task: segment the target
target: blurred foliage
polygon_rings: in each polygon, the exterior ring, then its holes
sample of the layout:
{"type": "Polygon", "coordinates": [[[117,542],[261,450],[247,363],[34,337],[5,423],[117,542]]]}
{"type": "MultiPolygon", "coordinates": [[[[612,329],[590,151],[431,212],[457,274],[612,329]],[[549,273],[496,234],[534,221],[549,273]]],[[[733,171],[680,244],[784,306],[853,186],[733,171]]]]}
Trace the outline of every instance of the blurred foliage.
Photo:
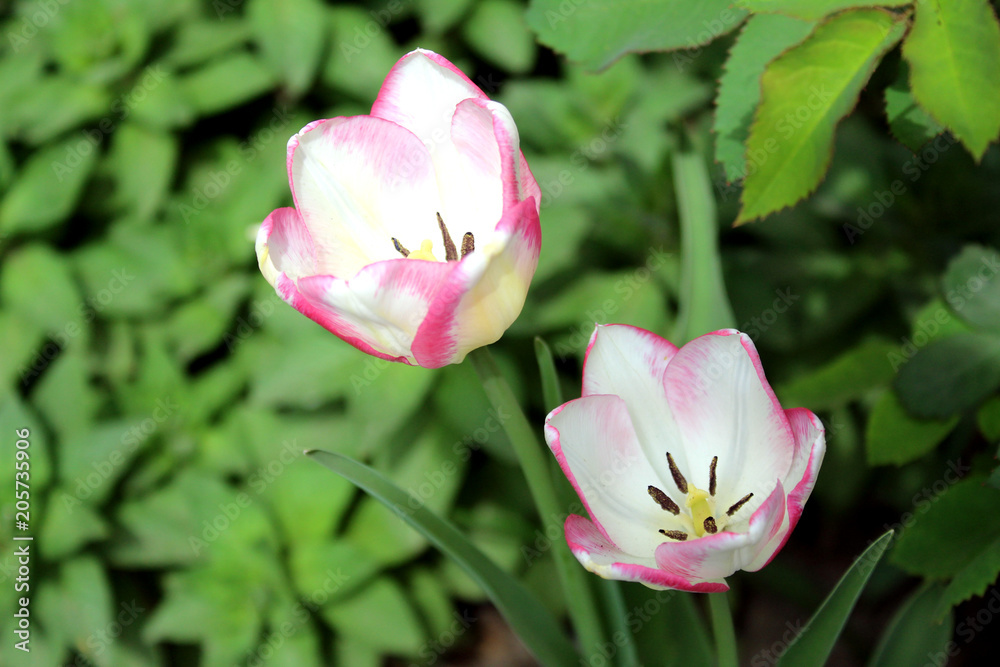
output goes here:
{"type": "MultiPolygon", "coordinates": [[[[628,322],[666,335],[675,332],[683,294],[675,157],[689,148],[712,168],[721,242],[720,261],[737,325],[753,337],[781,401],[818,410],[827,425],[829,452],[814,495],[793,538],[768,569],[734,577],[745,654],[773,645],[789,615],[752,634],[757,610],[807,616],[863,547],[890,526],[903,529],[889,567],[877,570],[836,655],[854,665],[878,643],[878,664],[923,665],[904,637],[925,632],[927,650],[944,650],[938,619],[982,610],[999,568],[996,453],[1000,438],[1000,289],[996,286],[1000,165],[992,96],[969,105],[962,89],[998,91],[992,50],[969,47],[982,61],[941,72],[938,40],[989,43],[996,7],[969,1],[978,15],[955,14],[953,2],[882,3],[896,9],[833,11],[864,2],[708,2],[663,24],[679,2],[626,3],[650,12],[590,12],[590,2],[415,0],[333,4],[315,0],[26,0],[0,5],[0,428],[4,461],[13,461],[14,429],[30,429],[32,665],[379,665],[387,658],[429,665],[448,650],[483,661],[489,624],[455,625],[465,612],[483,616],[478,586],[390,512],[300,454],[318,446],[363,459],[463,529],[475,544],[562,614],[546,535],[540,532],[519,470],[470,368],[424,371],[365,357],[284,305],[258,273],[252,247],[257,225],[273,208],[291,203],[283,154],[287,138],[312,119],[366,113],[385,74],[400,55],[418,46],[441,51],[511,110],[542,193],[543,254],[524,312],[494,351],[508,378],[539,424],[545,413],[532,346],[536,333],[550,342],[567,399],[578,394],[580,365],[594,322],[628,322]],[[740,170],[757,141],[751,121],[770,104],[803,104],[781,68],[795,48],[816,55],[818,38],[840,39],[849,21],[886,24],[839,76],[846,84],[805,147],[830,160],[792,199],[813,196],[751,225],[729,228],[740,213],[740,170]],[[537,45],[529,27],[541,41],[603,71],[595,74],[537,45]],[[898,609],[893,601],[914,590],[914,577],[934,580],[898,609]]],[[[629,624],[643,647],[682,646],[663,661],[675,665],[705,654],[707,639],[679,621],[699,600],[628,589],[629,624]]],[[[0,544],[12,545],[14,475],[5,462],[0,482],[0,544]]],[[[14,558],[5,545],[0,566],[0,612],[8,619],[16,604],[14,558]]],[[[992,654],[988,639],[958,623],[955,636],[965,665],[992,654]]],[[[27,664],[8,636],[0,647],[0,664],[27,664]]],[[[806,175],[795,161],[781,164],[780,179],[806,175]]]]}

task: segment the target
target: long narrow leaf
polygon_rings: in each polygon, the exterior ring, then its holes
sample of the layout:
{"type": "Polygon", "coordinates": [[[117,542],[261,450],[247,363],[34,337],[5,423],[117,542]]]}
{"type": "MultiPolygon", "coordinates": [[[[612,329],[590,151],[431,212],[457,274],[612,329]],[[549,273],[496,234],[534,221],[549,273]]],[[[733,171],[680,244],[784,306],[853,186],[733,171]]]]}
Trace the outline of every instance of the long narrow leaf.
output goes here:
{"type": "Polygon", "coordinates": [[[306,454],[326,467],[341,475],[385,505],[461,566],[480,586],[524,643],[543,664],[563,665],[574,664],[577,659],[577,654],[553,616],[523,585],[492,562],[455,527],[432,512],[379,473],[367,466],[340,454],[313,449],[306,454]]]}
{"type": "Polygon", "coordinates": [[[832,649],[869,578],[891,541],[893,534],[891,529],[870,545],[852,565],[806,625],[801,634],[794,639],[778,663],[779,667],[808,667],[824,665],[832,649]]]}

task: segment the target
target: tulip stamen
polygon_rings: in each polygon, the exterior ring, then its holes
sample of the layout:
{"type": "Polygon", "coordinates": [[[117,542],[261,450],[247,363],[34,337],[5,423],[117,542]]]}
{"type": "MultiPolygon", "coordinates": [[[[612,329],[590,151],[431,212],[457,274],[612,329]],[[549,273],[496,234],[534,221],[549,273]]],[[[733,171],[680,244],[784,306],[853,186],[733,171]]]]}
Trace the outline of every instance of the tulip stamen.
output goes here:
{"type": "Polygon", "coordinates": [[[668,530],[660,529],[659,532],[665,536],[678,541],[686,541],[688,537],[687,533],[677,530],[668,530]]]}
{"type": "Polygon", "coordinates": [[[703,520],[703,526],[705,533],[711,534],[715,534],[718,530],[718,528],[714,518],[711,516],[708,517],[703,520]]]}
{"type": "Polygon", "coordinates": [[[714,456],[712,461],[710,465],[710,470],[709,491],[710,495],[714,497],[716,493],[717,483],[716,469],[718,461],[718,456],[714,456]]]}
{"type": "Polygon", "coordinates": [[[681,493],[688,493],[688,483],[680,471],[670,453],[666,453],[671,474],[678,489],[681,493]]]}
{"type": "Polygon", "coordinates": [[[404,258],[409,257],[410,251],[400,244],[397,238],[392,237],[392,241],[395,248],[404,258]]]}
{"type": "Polygon", "coordinates": [[[726,512],[727,516],[732,516],[753,497],[754,493],[749,493],[730,507],[726,512]]]}
{"type": "Polygon", "coordinates": [[[474,237],[471,232],[466,232],[463,237],[462,241],[461,250],[461,257],[464,258],[467,254],[475,250],[474,237]]]}
{"type": "Polygon", "coordinates": [[[650,485],[647,489],[650,496],[659,504],[661,508],[675,515],[679,515],[680,509],[676,502],[673,501],[665,492],[654,486],[650,485]]]}
{"type": "Polygon", "coordinates": [[[449,233],[440,213],[436,213],[439,227],[442,234],[443,242],[445,250],[445,257],[446,261],[457,261],[459,258],[455,243],[449,233]]]}

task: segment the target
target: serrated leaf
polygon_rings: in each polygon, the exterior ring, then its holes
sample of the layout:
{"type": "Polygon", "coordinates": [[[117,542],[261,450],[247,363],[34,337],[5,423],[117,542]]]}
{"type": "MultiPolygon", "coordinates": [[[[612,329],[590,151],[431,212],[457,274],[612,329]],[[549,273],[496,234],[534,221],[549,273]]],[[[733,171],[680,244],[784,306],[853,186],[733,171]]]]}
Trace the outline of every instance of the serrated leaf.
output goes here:
{"type": "Polygon", "coordinates": [[[1000,537],[981,551],[960,571],[956,574],[944,592],[940,602],[940,606],[936,611],[939,617],[947,613],[949,608],[975,596],[983,596],[990,585],[996,582],[1000,566],[1000,537]]]}
{"type": "Polygon", "coordinates": [[[944,592],[941,585],[928,584],[921,587],[901,605],[887,627],[868,663],[868,667],[925,667],[929,657],[943,652],[952,636],[953,619],[949,618],[942,622],[938,613],[938,606],[944,592]]]}
{"type": "Polygon", "coordinates": [[[918,0],[912,28],[901,50],[911,67],[910,84],[915,99],[938,122],[952,131],[978,161],[1000,130],[1000,25],[987,0],[918,0]]]}
{"type": "Polygon", "coordinates": [[[590,69],[603,69],[625,53],[695,48],[707,43],[737,27],[746,15],[745,11],[732,8],[732,0],[705,0],[701,2],[689,2],[685,0],[596,0],[583,4],[569,3],[562,0],[532,0],[526,15],[528,24],[538,35],[539,41],[566,55],[569,59],[580,62],[590,69]]]}
{"type": "Polygon", "coordinates": [[[885,91],[885,109],[891,132],[895,138],[912,151],[916,153],[929,141],[945,130],[925,111],[917,103],[909,87],[909,69],[905,61],[901,61],[895,81],[885,91]]]}
{"type": "Polygon", "coordinates": [[[917,503],[915,517],[901,535],[892,554],[891,561],[913,575],[937,578],[956,576],[973,563],[978,556],[1000,539],[1000,516],[996,511],[1000,498],[1000,491],[985,484],[983,476],[962,479],[942,493],[927,498],[926,492],[917,503]]]}
{"type": "Polygon", "coordinates": [[[761,77],[768,63],[788,48],[802,41],[814,29],[815,23],[781,15],[757,14],[748,19],[730,52],[719,85],[713,129],[716,135],[715,160],[723,164],[728,182],[740,181],[746,174],[745,159],[745,146],[754,112],[760,99],[761,77]]]}
{"type": "Polygon", "coordinates": [[[931,343],[917,351],[900,370],[893,384],[902,404],[912,415],[925,418],[945,418],[975,407],[1000,385],[1000,336],[981,333],[960,333],[931,343]]]}
{"type": "Polygon", "coordinates": [[[0,234],[11,234],[15,232],[43,230],[63,222],[73,210],[96,161],[98,150],[94,142],[82,135],[73,135],[67,139],[40,149],[32,154],[5,195],[0,206],[0,234]]]}
{"type": "Polygon", "coordinates": [[[308,89],[314,76],[322,53],[327,24],[327,16],[324,6],[317,0],[284,0],[278,3],[267,0],[254,0],[247,5],[247,16],[254,38],[260,46],[264,61],[276,75],[282,78],[289,92],[294,96],[298,96],[308,89]]]}
{"type": "Polygon", "coordinates": [[[824,664],[868,580],[891,542],[894,533],[890,530],[870,545],[855,561],[807,623],[806,627],[792,641],[777,663],[778,667],[811,667],[824,664]]]}
{"type": "Polygon", "coordinates": [[[805,20],[817,20],[835,12],[851,8],[879,6],[901,6],[911,4],[913,0],[806,0],[738,0],[735,4],[754,13],[765,12],[777,13],[805,20]]]}
{"type": "Polygon", "coordinates": [[[894,391],[886,391],[871,410],[866,430],[866,446],[867,458],[870,465],[882,465],[887,464],[902,465],[927,453],[939,444],[951,431],[958,422],[957,415],[946,420],[928,420],[916,419],[904,410],[894,391]]]}
{"type": "Polygon", "coordinates": [[[961,319],[975,327],[1000,334],[1000,280],[996,280],[1000,267],[1000,253],[994,248],[972,244],[965,246],[959,254],[950,261],[942,279],[942,292],[951,308],[961,319]]]}
{"type": "Polygon", "coordinates": [[[761,79],[761,100],[747,140],[747,174],[736,224],[759,218],[792,205],[812,192],[822,180],[832,156],[834,131],[837,123],[849,113],[880,59],[905,34],[906,19],[881,10],[857,10],[837,14],[816,28],[808,38],[769,63],[761,79]]]}

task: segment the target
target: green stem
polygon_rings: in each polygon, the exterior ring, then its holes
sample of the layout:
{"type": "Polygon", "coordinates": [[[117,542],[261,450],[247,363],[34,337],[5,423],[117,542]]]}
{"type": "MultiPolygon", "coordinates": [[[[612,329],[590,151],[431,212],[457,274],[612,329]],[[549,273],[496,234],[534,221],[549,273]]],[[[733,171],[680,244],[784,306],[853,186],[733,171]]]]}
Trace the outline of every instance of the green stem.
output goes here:
{"type": "MultiPolygon", "coordinates": [[[[470,352],[469,358],[483,385],[486,395],[498,413],[508,415],[503,425],[519,460],[541,520],[544,534],[550,534],[550,526],[555,528],[552,532],[561,535],[565,512],[561,510],[549,472],[548,463],[534,427],[530,424],[487,347],[482,347],[470,352]]],[[[564,539],[554,539],[552,547],[557,571],[564,593],[569,613],[586,655],[604,645],[604,636],[594,597],[585,578],[585,572],[576,561],[564,539]]]]}
{"type": "Polygon", "coordinates": [[[711,620],[715,639],[719,667],[737,667],[737,649],[735,632],[726,593],[708,593],[711,620]]]}
{"type": "Polygon", "coordinates": [[[602,596],[612,638],[615,644],[621,643],[617,663],[623,667],[638,667],[640,663],[633,630],[627,624],[628,613],[621,587],[623,582],[603,579],[598,582],[599,592],[602,596]],[[622,638],[619,643],[618,636],[622,638]]]}

